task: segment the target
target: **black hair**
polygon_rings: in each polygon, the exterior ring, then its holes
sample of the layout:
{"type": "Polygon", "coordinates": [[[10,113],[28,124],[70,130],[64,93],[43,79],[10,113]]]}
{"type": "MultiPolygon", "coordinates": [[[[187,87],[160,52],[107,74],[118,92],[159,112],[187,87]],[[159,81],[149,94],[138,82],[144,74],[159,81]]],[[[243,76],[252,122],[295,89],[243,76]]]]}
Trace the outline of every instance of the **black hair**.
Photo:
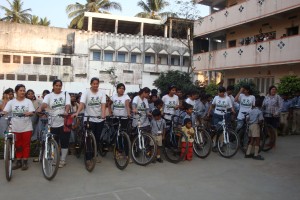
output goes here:
{"type": "Polygon", "coordinates": [[[156,95],[157,97],[158,91],[159,90],[154,89],[152,89],[151,92],[152,97],[154,95],[156,95]]]}
{"type": "Polygon", "coordinates": [[[168,88],[168,92],[169,92],[173,89],[175,88],[176,89],[178,88],[176,86],[172,84],[172,86],[171,84],[168,88]]]}
{"type": "Polygon", "coordinates": [[[194,107],[190,104],[186,103],[185,105],[184,103],[184,109],[187,110],[192,108],[194,107]]]}
{"type": "Polygon", "coordinates": [[[141,89],[140,90],[138,94],[140,95],[145,92],[146,93],[150,93],[150,89],[147,87],[145,87],[141,89]]]}
{"type": "Polygon", "coordinates": [[[152,115],[155,117],[156,116],[160,116],[161,114],[160,110],[159,109],[155,109],[152,111],[152,115]]]}
{"type": "Polygon", "coordinates": [[[124,90],[126,90],[126,88],[124,84],[122,83],[118,83],[120,84],[117,84],[116,88],[117,90],[122,87],[124,87],[124,90]]]}
{"type": "Polygon", "coordinates": [[[185,125],[190,122],[192,123],[192,120],[190,118],[186,118],[185,120],[184,118],[184,125],[185,125]]]}
{"type": "Polygon", "coordinates": [[[4,91],[5,94],[14,93],[14,90],[11,88],[9,88],[4,91]]]}
{"type": "Polygon", "coordinates": [[[228,87],[227,85],[227,91],[233,91],[235,89],[233,85],[229,85],[228,87]]]}
{"type": "Polygon", "coordinates": [[[22,87],[26,88],[24,87],[26,86],[22,84],[18,84],[17,86],[16,84],[15,91],[16,92],[22,87]]]}
{"type": "Polygon", "coordinates": [[[225,87],[221,86],[218,88],[219,93],[225,93],[226,91],[225,87]]]}
{"type": "Polygon", "coordinates": [[[259,97],[257,100],[256,98],[255,105],[257,107],[262,107],[262,102],[263,102],[259,97]]]}
{"type": "Polygon", "coordinates": [[[93,81],[97,81],[99,83],[100,82],[99,78],[95,77],[93,77],[90,82],[91,85],[93,82],[93,81]]]}
{"type": "Polygon", "coordinates": [[[46,95],[50,93],[50,91],[49,90],[45,90],[41,93],[44,95],[45,93],[46,95]]]}
{"type": "Polygon", "coordinates": [[[268,93],[270,94],[271,91],[274,87],[277,91],[277,87],[273,85],[272,84],[269,88],[268,93]]]}
{"type": "Polygon", "coordinates": [[[162,105],[163,103],[164,102],[160,99],[158,99],[154,102],[154,106],[157,107],[158,105],[162,105]]]}
{"type": "Polygon", "coordinates": [[[60,82],[62,86],[63,85],[62,81],[58,79],[56,79],[54,80],[52,85],[54,86],[55,84],[59,82],[59,84],[60,82]]]}
{"type": "Polygon", "coordinates": [[[244,89],[249,91],[250,93],[251,89],[250,87],[247,83],[246,85],[243,85],[243,87],[244,89]]]}
{"type": "Polygon", "coordinates": [[[28,89],[26,92],[25,96],[26,96],[27,99],[28,97],[28,93],[31,92],[32,92],[34,96],[34,101],[36,99],[35,94],[35,93],[32,89],[28,89]]]}

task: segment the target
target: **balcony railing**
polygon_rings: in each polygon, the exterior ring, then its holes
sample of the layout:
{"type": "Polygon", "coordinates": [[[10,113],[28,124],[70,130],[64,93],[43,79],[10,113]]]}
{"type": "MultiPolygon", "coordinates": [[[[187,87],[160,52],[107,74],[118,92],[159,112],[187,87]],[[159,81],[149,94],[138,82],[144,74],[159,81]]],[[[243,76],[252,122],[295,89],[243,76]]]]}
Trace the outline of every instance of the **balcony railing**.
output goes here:
{"type": "Polygon", "coordinates": [[[274,65],[294,63],[300,63],[300,55],[299,51],[300,41],[300,35],[279,39],[267,41],[249,45],[231,48],[224,49],[210,52],[197,54],[194,55],[194,64],[196,68],[196,71],[209,70],[218,70],[249,67],[261,66],[274,65]]]}
{"type": "Polygon", "coordinates": [[[222,30],[252,21],[269,16],[289,10],[300,7],[300,3],[299,0],[248,0],[248,1],[238,4],[234,6],[230,7],[208,16],[200,20],[195,22],[194,27],[194,36],[200,36],[205,35],[210,33],[222,30]]]}

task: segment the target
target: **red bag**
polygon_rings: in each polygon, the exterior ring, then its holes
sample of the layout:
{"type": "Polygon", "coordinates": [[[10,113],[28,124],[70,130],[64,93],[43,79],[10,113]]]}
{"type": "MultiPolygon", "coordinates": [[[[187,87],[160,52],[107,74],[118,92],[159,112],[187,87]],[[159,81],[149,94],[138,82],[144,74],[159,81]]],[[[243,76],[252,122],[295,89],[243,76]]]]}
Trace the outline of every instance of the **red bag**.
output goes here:
{"type": "Polygon", "coordinates": [[[73,120],[74,119],[70,116],[72,115],[67,115],[64,119],[64,132],[71,132],[73,120]]]}

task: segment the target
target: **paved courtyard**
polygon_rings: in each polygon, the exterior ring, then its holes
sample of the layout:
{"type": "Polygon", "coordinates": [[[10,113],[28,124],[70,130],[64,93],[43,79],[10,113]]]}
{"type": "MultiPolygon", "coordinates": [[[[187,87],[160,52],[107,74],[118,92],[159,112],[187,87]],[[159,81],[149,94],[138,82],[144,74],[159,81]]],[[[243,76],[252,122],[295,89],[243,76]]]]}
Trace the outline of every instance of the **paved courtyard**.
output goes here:
{"type": "Polygon", "coordinates": [[[153,164],[143,167],[131,164],[123,171],[118,170],[115,166],[111,154],[107,155],[91,174],[84,169],[83,161],[72,156],[68,156],[68,163],[66,167],[59,170],[57,176],[50,182],[43,178],[41,170],[41,166],[37,163],[30,162],[30,168],[26,172],[18,170],[14,172],[11,182],[7,182],[5,178],[3,160],[0,161],[0,200],[75,200],[79,199],[90,200],[198,200],[281,200],[300,200],[300,136],[290,136],[288,137],[280,137],[277,145],[275,149],[262,155],[267,159],[264,161],[257,161],[250,159],[244,159],[242,153],[239,152],[236,156],[230,159],[221,158],[217,153],[212,153],[207,159],[203,160],[196,157],[190,162],[183,162],[179,164],[173,164],[166,162],[153,164]]]}

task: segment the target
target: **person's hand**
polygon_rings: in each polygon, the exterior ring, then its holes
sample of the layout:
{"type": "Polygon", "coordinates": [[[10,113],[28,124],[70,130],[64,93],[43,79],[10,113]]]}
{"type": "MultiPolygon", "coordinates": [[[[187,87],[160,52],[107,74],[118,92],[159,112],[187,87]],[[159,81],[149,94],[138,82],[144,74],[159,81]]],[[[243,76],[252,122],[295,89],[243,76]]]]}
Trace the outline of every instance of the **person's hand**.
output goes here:
{"type": "Polygon", "coordinates": [[[102,113],[101,116],[102,119],[106,119],[106,117],[105,113],[102,113]]]}
{"type": "Polygon", "coordinates": [[[32,116],[33,115],[32,112],[24,112],[24,114],[23,112],[24,116],[32,116]]]}
{"type": "Polygon", "coordinates": [[[78,113],[75,113],[71,115],[71,118],[77,118],[78,117],[78,113]]]}
{"type": "Polygon", "coordinates": [[[242,86],[240,89],[240,93],[243,93],[244,92],[244,88],[242,86]]]}

